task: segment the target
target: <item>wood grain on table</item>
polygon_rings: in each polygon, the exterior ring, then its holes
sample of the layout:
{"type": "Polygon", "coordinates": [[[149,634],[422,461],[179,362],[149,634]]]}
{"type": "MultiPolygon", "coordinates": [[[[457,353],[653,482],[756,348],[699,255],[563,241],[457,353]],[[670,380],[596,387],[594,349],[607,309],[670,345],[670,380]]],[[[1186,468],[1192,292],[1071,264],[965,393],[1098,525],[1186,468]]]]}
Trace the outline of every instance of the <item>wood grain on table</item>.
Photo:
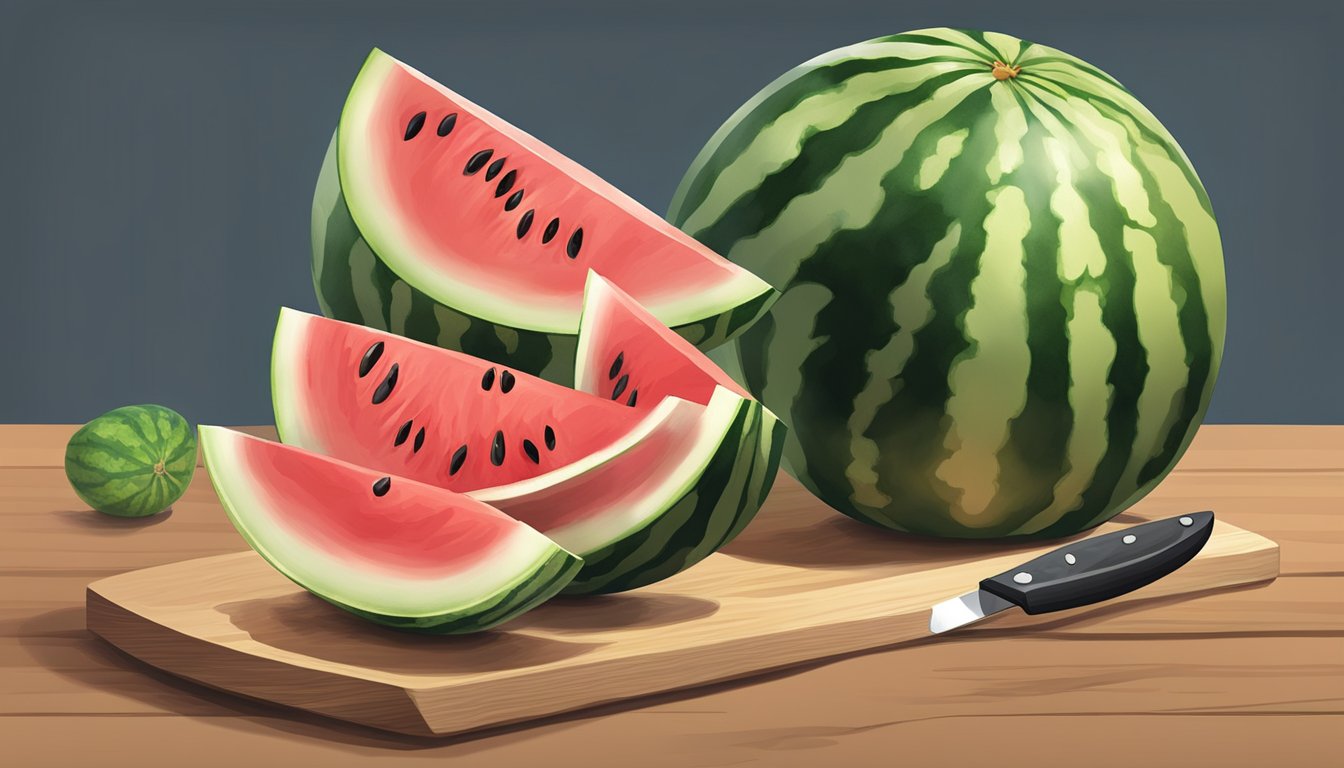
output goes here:
{"type": "Polygon", "coordinates": [[[84,587],[90,581],[136,568],[246,549],[223,514],[202,471],[171,514],[143,521],[120,521],[88,512],[65,484],[60,458],[73,426],[4,426],[0,428],[0,738],[6,766],[116,765],[354,765],[375,756],[390,764],[459,759],[466,765],[705,766],[756,764],[774,766],[979,766],[1041,765],[1333,766],[1344,737],[1344,427],[1204,427],[1183,463],[1141,507],[1163,515],[1212,506],[1224,520],[1271,538],[1281,545],[1281,577],[1272,584],[1199,596],[1119,605],[1034,627],[992,626],[898,649],[867,653],[756,678],[447,741],[395,736],[229,696],[164,675],[117,652],[84,629],[84,587]]]}

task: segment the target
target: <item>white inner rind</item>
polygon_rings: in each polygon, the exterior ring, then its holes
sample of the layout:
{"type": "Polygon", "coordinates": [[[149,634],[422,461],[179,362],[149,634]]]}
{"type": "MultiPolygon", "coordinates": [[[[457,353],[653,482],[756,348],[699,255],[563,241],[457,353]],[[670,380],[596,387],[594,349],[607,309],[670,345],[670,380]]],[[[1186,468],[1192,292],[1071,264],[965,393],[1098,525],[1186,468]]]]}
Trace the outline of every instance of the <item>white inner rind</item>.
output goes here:
{"type": "Polygon", "coordinates": [[[725,439],[741,408],[749,407],[750,402],[719,386],[705,407],[670,396],[658,404],[637,428],[617,442],[577,462],[548,473],[516,483],[473,491],[469,495],[525,520],[527,514],[515,513],[522,505],[538,503],[538,496],[559,501],[569,498],[584,501],[589,513],[584,519],[544,530],[546,535],[571,552],[583,556],[624,537],[658,517],[694,488],[719,450],[737,450],[737,446],[724,446],[725,439]],[[631,468],[621,495],[604,498],[595,491],[607,489],[601,466],[623,461],[631,468]],[[676,433],[678,450],[647,457],[638,455],[640,445],[657,432],[676,433]]]}
{"type": "Polygon", "coordinates": [[[264,480],[277,474],[273,466],[252,467],[244,449],[252,437],[220,427],[202,425],[199,431],[206,467],[227,514],[244,539],[276,569],[306,589],[356,609],[387,616],[415,618],[469,610],[476,604],[488,604],[527,580],[561,550],[554,542],[522,523],[495,544],[491,552],[467,568],[454,568],[451,562],[444,563],[443,574],[414,578],[391,571],[382,571],[368,561],[355,563],[324,550],[319,531],[310,536],[288,524],[283,506],[274,504],[264,480]]]}
{"type": "Polygon", "coordinates": [[[328,448],[316,433],[306,427],[315,421],[308,416],[304,398],[308,393],[293,382],[294,369],[302,370],[306,362],[306,342],[311,315],[282,306],[274,335],[271,362],[271,386],[273,409],[278,434],[284,442],[304,447],[318,453],[329,454],[328,448]]]}
{"type": "Polygon", "coordinates": [[[386,183],[369,148],[375,144],[370,132],[382,81],[400,69],[410,73],[483,120],[592,192],[607,198],[650,229],[722,263],[713,262],[721,277],[712,284],[698,284],[670,297],[643,297],[646,307],[669,326],[685,325],[711,318],[770,292],[771,287],[748,271],[722,259],[625,194],[548,146],[418,71],[376,49],[367,58],[342,111],[338,131],[338,167],[342,190],[356,225],[377,254],[398,276],[440,303],[479,318],[515,328],[550,333],[576,334],[580,315],[572,301],[546,302],[524,294],[517,295],[470,281],[470,272],[454,271],[451,260],[421,257],[416,248],[404,247],[410,241],[402,211],[392,203],[393,195],[378,193],[386,183]]]}
{"type": "Polygon", "coordinates": [[[574,388],[579,391],[592,393],[596,391],[596,370],[591,359],[595,352],[593,348],[593,340],[596,334],[593,329],[598,318],[602,316],[611,296],[606,281],[593,270],[589,270],[586,276],[583,307],[579,320],[574,379],[574,388]]]}

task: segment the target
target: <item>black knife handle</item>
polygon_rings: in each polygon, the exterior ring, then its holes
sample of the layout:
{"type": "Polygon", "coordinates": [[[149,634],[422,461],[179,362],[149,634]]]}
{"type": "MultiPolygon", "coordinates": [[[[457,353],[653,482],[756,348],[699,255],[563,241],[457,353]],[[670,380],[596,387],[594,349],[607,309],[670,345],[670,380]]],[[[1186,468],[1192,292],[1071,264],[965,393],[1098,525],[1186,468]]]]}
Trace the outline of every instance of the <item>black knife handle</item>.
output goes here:
{"type": "Polygon", "coordinates": [[[1084,606],[1122,595],[1151,583],[1175,570],[1193,558],[1210,538],[1214,520],[1213,511],[1202,511],[1147,523],[1069,544],[980,583],[981,589],[1018,605],[1028,614],[1038,614],[1084,606]]]}

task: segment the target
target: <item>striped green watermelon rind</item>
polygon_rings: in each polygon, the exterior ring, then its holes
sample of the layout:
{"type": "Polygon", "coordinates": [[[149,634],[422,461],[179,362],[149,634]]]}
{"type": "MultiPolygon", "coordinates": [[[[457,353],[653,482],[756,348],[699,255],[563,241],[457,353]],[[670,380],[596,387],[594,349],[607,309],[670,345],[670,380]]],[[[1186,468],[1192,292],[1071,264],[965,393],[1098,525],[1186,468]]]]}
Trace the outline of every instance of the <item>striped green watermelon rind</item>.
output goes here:
{"type": "MultiPolygon", "coordinates": [[[[277,571],[313,595],[365,619],[389,627],[429,634],[448,635],[480,632],[510,621],[554,596],[579,572],[583,560],[520,524],[527,536],[545,544],[536,548],[542,555],[524,566],[499,564],[491,567],[517,567],[516,572],[504,574],[509,578],[495,587],[481,588],[468,576],[457,579],[464,589],[477,589],[473,599],[436,607],[422,604],[414,611],[394,611],[369,599],[352,599],[341,586],[341,580],[361,580],[360,563],[351,562],[320,578],[294,560],[294,553],[277,545],[278,523],[265,519],[268,504],[256,495],[264,482],[253,476],[237,457],[235,446],[241,441],[261,441],[220,427],[202,426],[201,437],[205,465],[217,495],[231,522],[245,541],[277,571]]],[[[347,467],[374,477],[380,473],[311,453],[312,461],[347,467]]],[[[394,478],[394,485],[422,485],[403,478],[394,478]]],[[[435,603],[444,603],[442,596],[429,595],[435,603]]],[[[285,450],[307,453],[301,449],[286,446],[285,450]]],[[[397,598],[404,601],[405,589],[390,591],[404,593],[397,598]]],[[[446,498],[457,495],[442,491],[446,498]]]]}
{"type": "Polygon", "coordinates": [[[522,575],[512,588],[492,597],[489,601],[458,610],[426,616],[408,617],[393,616],[359,608],[316,592],[318,597],[363,618],[385,626],[427,634],[442,635],[472,634],[496,627],[529,611],[558,594],[577,574],[582,566],[582,560],[561,550],[522,575]]]}
{"type": "Polygon", "coordinates": [[[771,282],[783,294],[766,317],[740,336],[725,367],[790,426],[784,466],[825,503],[857,519],[896,530],[958,538],[1057,537],[1098,525],[1149,493],[1183,455],[1207,409],[1223,353],[1227,304],[1221,244],[1210,200],[1181,148],[1151,113],[1111,77],[1062,51],[991,32],[929,29],[873,40],[824,54],[777,79],[730,118],[696,158],[673,199],[668,218],[711,248],[771,282]],[[995,78],[994,61],[1022,67],[1015,77],[995,78]]]}
{"type": "Polygon", "coordinates": [[[145,517],[165,511],[185,493],[196,467],[197,446],[193,428],[181,415],[170,409],[155,405],[133,405],[114,409],[93,420],[76,432],[67,445],[64,462],[66,474],[77,495],[92,508],[106,514],[123,517],[145,517]]]}
{"type": "Polygon", "coordinates": [[[772,486],[781,458],[785,429],[772,414],[755,401],[741,400],[736,416],[716,452],[693,485],[639,530],[628,532],[610,544],[584,554],[584,568],[564,589],[562,594],[583,595],[628,591],[660,581],[687,569],[725,546],[747,526],[764,502],[772,486]]]}

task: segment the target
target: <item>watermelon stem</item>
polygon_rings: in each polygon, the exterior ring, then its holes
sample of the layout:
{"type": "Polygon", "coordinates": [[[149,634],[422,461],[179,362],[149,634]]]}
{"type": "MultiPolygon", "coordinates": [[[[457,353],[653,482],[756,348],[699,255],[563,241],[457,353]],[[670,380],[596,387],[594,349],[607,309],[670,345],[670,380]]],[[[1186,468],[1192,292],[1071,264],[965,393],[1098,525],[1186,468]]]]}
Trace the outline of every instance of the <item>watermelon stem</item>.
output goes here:
{"type": "Polygon", "coordinates": [[[1021,66],[1015,65],[1010,65],[998,60],[994,60],[992,67],[992,74],[996,80],[1003,81],[1017,77],[1021,70],[1021,66]]]}

